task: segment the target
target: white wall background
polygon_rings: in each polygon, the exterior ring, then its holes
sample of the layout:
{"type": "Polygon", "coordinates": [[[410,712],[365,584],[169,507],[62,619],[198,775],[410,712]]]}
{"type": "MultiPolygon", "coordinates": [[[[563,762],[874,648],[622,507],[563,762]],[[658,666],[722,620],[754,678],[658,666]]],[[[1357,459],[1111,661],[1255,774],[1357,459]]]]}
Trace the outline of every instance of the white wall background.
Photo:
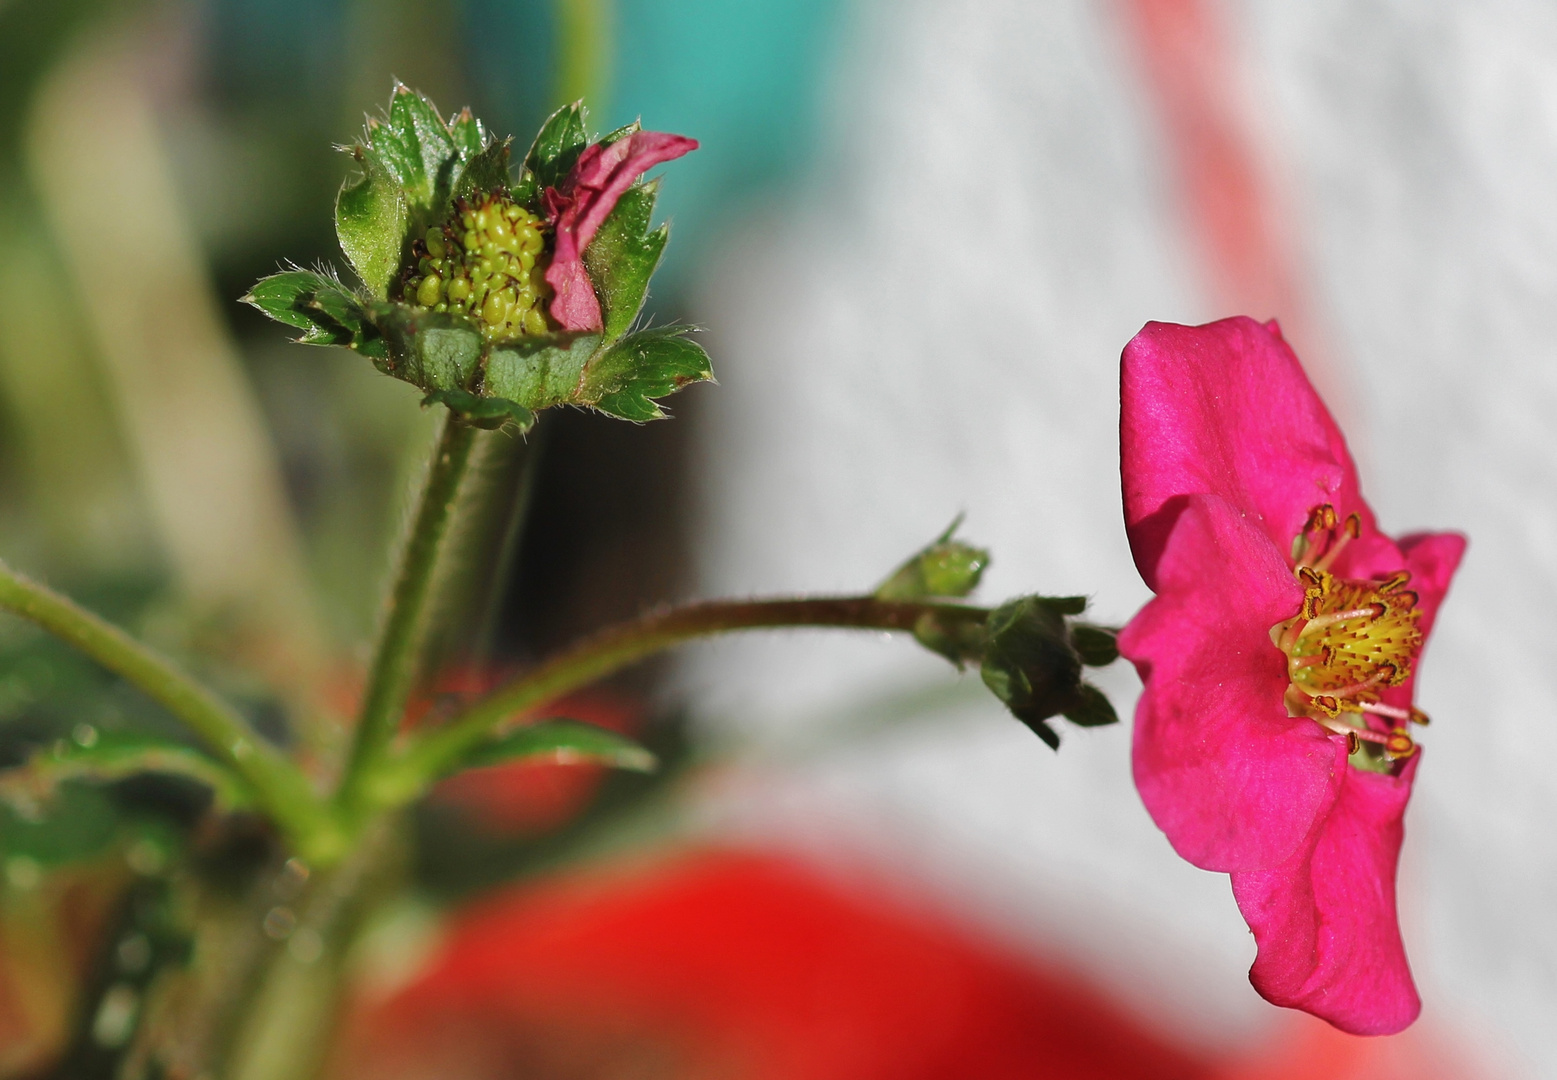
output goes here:
{"type": "MultiPolygon", "coordinates": [[[[996,552],[982,595],[993,600],[1028,591],[1091,593],[1098,617],[1122,623],[1146,598],[1122,536],[1117,483],[1117,353],[1146,319],[1199,322],[1223,315],[1206,296],[1165,172],[1162,138],[1115,10],[1099,0],[874,1],[860,10],[833,94],[833,149],[803,194],[733,240],[699,296],[722,386],[704,394],[704,594],[860,589],[965,509],[965,534],[996,552]]],[[[1557,659],[1557,357],[1549,327],[1557,302],[1557,8],[1533,2],[1246,1],[1225,8],[1307,261],[1304,282],[1352,400],[1344,403],[1369,494],[1386,529],[1461,528],[1473,543],[1429,649],[1419,700],[1434,717],[1408,823],[1400,898],[1407,944],[1426,1001],[1425,1026],[1557,1077],[1557,659]]],[[[777,838],[832,858],[892,866],[939,903],[953,903],[1020,947],[1071,955],[1151,1016],[1210,1043],[1249,1036],[1274,1019],[1244,980],[1254,950],[1224,879],[1179,862],[1142,810],[1129,779],[1129,725],[1086,733],[1067,726],[1058,756],[1001,712],[972,679],[895,706],[890,702],[949,682],[943,664],[903,642],[803,634],[722,644],[697,655],[686,675],[710,726],[753,742],[738,799],[710,797],[713,827],[777,838]],[[867,726],[883,710],[901,723],[867,726]]],[[[1133,707],[1137,683],[1122,664],[1105,681],[1122,713],[1133,707]]]]}

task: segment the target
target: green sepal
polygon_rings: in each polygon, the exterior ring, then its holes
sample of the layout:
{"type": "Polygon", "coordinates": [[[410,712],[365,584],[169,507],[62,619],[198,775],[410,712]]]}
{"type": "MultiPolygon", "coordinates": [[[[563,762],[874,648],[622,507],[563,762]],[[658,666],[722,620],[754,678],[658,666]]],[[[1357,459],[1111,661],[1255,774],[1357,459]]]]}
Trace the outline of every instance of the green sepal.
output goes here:
{"type": "Polygon", "coordinates": [[[691,327],[671,326],[641,331],[619,339],[604,350],[589,364],[578,402],[619,418],[639,422],[662,419],[667,415],[654,400],[668,395],[691,383],[713,379],[711,366],[706,352],[688,337],[691,327]]]}
{"type": "Polygon", "coordinates": [[[546,762],[561,764],[596,764],[638,772],[652,772],[659,766],[655,755],[637,742],[609,729],[571,719],[552,719],[520,727],[479,746],[459,763],[456,769],[477,768],[519,761],[546,762]]]}
{"type": "Polygon", "coordinates": [[[1083,682],[1076,688],[1076,701],[1063,711],[1062,716],[1081,727],[1105,726],[1117,723],[1119,718],[1106,696],[1094,686],[1083,682]]]}
{"type": "Polygon", "coordinates": [[[987,633],[982,610],[977,608],[959,609],[950,605],[925,613],[916,620],[912,632],[916,640],[924,647],[946,658],[960,669],[969,662],[979,662],[983,657],[987,643],[987,633]]]}
{"type": "Polygon", "coordinates": [[[532,411],[517,403],[501,397],[483,397],[464,390],[436,390],[426,395],[421,402],[424,407],[436,404],[443,404],[462,421],[478,428],[494,430],[512,423],[521,433],[529,430],[535,419],[532,411]]]}
{"type": "Polygon", "coordinates": [[[476,154],[467,163],[454,188],[454,197],[459,198],[472,198],[482,193],[497,190],[507,191],[510,181],[510,159],[512,138],[490,141],[476,154]]]}
{"type": "Polygon", "coordinates": [[[1028,596],[1012,601],[991,612],[987,624],[987,642],[981,664],[982,680],[1016,717],[1035,731],[1044,741],[1057,749],[1058,737],[1043,721],[1080,706],[1081,662],[1071,644],[1062,609],[1047,598],[1028,596]]]}
{"type": "Polygon", "coordinates": [[[658,189],[658,181],[631,186],[621,197],[583,253],[583,261],[601,303],[606,340],[613,340],[628,331],[643,306],[650,280],[661,260],[668,238],[668,225],[649,231],[658,189]]]}
{"type": "Polygon", "coordinates": [[[420,94],[397,82],[394,88],[386,118],[383,122],[369,122],[370,143],[386,167],[398,180],[410,207],[424,212],[440,211],[448,200],[460,165],[460,153],[448,126],[434,105],[420,94]]]}
{"type": "Polygon", "coordinates": [[[62,739],[34,754],[25,766],[9,772],[0,781],[13,805],[25,795],[47,801],[65,781],[79,780],[106,783],[141,774],[152,773],[185,777],[212,789],[219,809],[232,810],[248,807],[253,799],[241,779],[218,761],[187,745],[145,733],[96,732],[88,744],[62,739]]]}
{"type": "Polygon", "coordinates": [[[360,279],[374,297],[381,300],[387,298],[390,286],[400,271],[409,217],[409,207],[399,182],[372,147],[357,145],[350,149],[361,170],[360,176],[348,179],[341,188],[336,205],[336,231],[341,247],[360,279]]]}
{"type": "Polygon", "coordinates": [[[518,201],[534,204],[547,187],[558,187],[574,166],[589,141],[585,124],[586,114],[582,101],[576,101],[557,110],[545,121],[525,157],[523,176],[513,192],[518,201]]]}
{"type": "Polygon", "coordinates": [[[873,593],[878,600],[911,601],[937,597],[966,597],[976,588],[991,558],[988,550],[974,547],[952,538],[963,520],[960,514],[941,535],[898,567],[873,593]]]}
{"type": "Polygon", "coordinates": [[[1119,658],[1116,638],[1117,632],[1109,628],[1086,623],[1076,623],[1071,626],[1071,642],[1084,665],[1096,667],[1108,666],[1119,658]]]}
{"type": "Polygon", "coordinates": [[[560,404],[584,404],[581,394],[587,366],[598,351],[601,339],[599,334],[558,333],[549,335],[524,336],[492,347],[487,360],[482,395],[502,397],[536,410],[560,404]]]}
{"type": "Polygon", "coordinates": [[[297,340],[301,344],[359,347],[370,337],[361,302],[351,291],[332,277],[312,271],[290,270],[261,279],[241,300],[284,324],[305,331],[297,340]]]}
{"type": "Polygon", "coordinates": [[[481,334],[472,321],[462,316],[398,304],[381,304],[372,309],[373,320],[385,341],[387,356],[379,365],[385,372],[419,387],[425,391],[468,389],[478,373],[484,344],[481,334]]]}
{"type": "Polygon", "coordinates": [[[468,161],[481,152],[487,142],[487,133],[483,124],[475,118],[467,106],[449,122],[450,137],[462,159],[468,161]]]}
{"type": "Polygon", "coordinates": [[[603,146],[608,146],[643,129],[640,120],[634,120],[602,136],[597,142],[603,146]]]}

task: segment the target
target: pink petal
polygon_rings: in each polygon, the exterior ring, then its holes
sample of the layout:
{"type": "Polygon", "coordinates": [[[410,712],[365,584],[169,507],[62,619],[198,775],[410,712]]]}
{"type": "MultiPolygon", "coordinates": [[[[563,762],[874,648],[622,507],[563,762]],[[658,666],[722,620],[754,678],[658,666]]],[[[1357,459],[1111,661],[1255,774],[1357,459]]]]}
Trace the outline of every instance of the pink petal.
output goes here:
{"type": "Polygon", "coordinates": [[[1149,587],[1156,589],[1156,564],[1167,525],[1158,516],[1164,504],[1176,495],[1203,493],[1219,496],[1248,516],[1285,553],[1314,505],[1330,501],[1341,515],[1359,512],[1367,535],[1374,533],[1372,516],[1358,494],[1356,476],[1342,437],[1275,325],[1238,317],[1198,327],[1151,322],[1124,348],[1122,367],[1121,459],[1126,522],[1136,563],[1149,587]]]}
{"type": "MultiPolygon", "coordinates": [[[[1447,592],[1450,581],[1466,548],[1466,538],[1456,533],[1414,534],[1403,539],[1400,544],[1405,569],[1411,573],[1410,588],[1416,592],[1421,613],[1419,624],[1425,643],[1436,620],[1437,612],[1447,592]]],[[[1400,686],[1387,688],[1381,696],[1385,703],[1405,708],[1413,705],[1414,685],[1422,667],[1420,655],[1411,678],[1400,686]]]]}
{"type": "Polygon", "coordinates": [[[1283,868],[1232,874],[1234,896],[1255,937],[1259,951],[1249,976],[1257,991],[1273,1004],[1304,1009],[1355,1035],[1389,1034],[1402,1030],[1416,1018],[1420,1007],[1400,937],[1395,904],[1395,875],[1403,833],[1402,819],[1419,755],[1409,760],[1398,778],[1351,770],[1328,817],[1316,831],[1311,845],[1283,868]]]}
{"type": "Polygon", "coordinates": [[[637,131],[608,145],[594,144],[585,149],[559,191],[547,190],[546,205],[555,218],[556,237],[553,259],[544,276],[555,292],[550,311],[564,329],[579,331],[599,330],[603,324],[598,300],[581,256],[622,195],[642,173],[659,164],[679,157],[698,147],[696,140],[668,133],[637,131]]]}
{"type": "Polygon", "coordinates": [[[1215,496],[1195,495],[1173,500],[1162,510],[1177,514],[1169,527],[1157,569],[1157,596],[1122,630],[1119,651],[1134,662],[1145,684],[1136,715],[1133,756],[1135,781],[1148,811],[1182,857],[1209,870],[1262,869],[1286,863],[1302,848],[1315,822],[1329,808],[1346,765],[1346,740],[1326,733],[1312,719],[1288,717],[1283,696],[1289,681],[1284,654],[1270,641],[1269,628],[1299,612],[1303,592],[1282,555],[1262,531],[1236,507],[1215,496]]]}
{"type": "Polygon", "coordinates": [[[1467,539],[1458,533],[1412,534],[1400,540],[1400,548],[1406,560],[1405,567],[1411,574],[1410,587],[1418,594],[1421,613],[1419,625],[1425,638],[1431,631],[1437,612],[1467,546],[1467,539]]]}

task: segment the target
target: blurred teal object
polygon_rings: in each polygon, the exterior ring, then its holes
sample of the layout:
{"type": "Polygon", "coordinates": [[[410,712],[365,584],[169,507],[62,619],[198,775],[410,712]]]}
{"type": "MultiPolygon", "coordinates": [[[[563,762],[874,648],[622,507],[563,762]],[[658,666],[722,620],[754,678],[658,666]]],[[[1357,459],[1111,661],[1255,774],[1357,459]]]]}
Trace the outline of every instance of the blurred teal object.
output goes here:
{"type": "Polygon", "coordinates": [[[821,92],[844,20],[844,0],[679,0],[619,0],[614,35],[615,65],[603,127],[613,127],[641,116],[648,127],[691,135],[701,141],[702,149],[682,161],[662,190],[661,214],[675,221],[661,288],[682,288],[685,273],[704,254],[703,248],[737,215],[758,198],[779,194],[802,175],[817,149],[821,92]]]}

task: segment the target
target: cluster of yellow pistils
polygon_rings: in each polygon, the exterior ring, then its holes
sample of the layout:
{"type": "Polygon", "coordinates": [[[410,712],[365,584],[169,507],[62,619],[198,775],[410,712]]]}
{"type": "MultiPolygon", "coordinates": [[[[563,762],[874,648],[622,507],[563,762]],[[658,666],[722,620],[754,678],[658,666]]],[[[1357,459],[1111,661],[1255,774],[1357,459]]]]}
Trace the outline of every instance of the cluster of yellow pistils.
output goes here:
{"type": "Polygon", "coordinates": [[[471,201],[460,199],[444,226],[431,228],[413,247],[417,267],[405,280],[403,294],[406,300],[438,312],[462,312],[477,321],[488,340],[506,340],[522,334],[543,334],[555,328],[545,312],[552,292],[543,278],[548,261],[542,220],[501,192],[491,192],[471,201]]]}
{"type": "Polygon", "coordinates": [[[1330,505],[1316,507],[1294,546],[1295,573],[1305,590],[1303,607],[1295,617],[1272,628],[1272,640],[1287,654],[1290,682],[1287,698],[1290,714],[1311,716],[1329,728],[1347,735],[1355,754],[1361,742],[1373,743],[1389,761],[1410,756],[1416,749],[1406,725],[1428,722],[1420,710],[1389,705],[1381,700],[1383,690],[1406,682],[1422,645],[1417,594],[1406,588],[1410,576],[1403,569],[1381,580],[1345,580],[1330,573],[1336,558],[1361,529],[1356,514],[1341,522],[1330,505]],[[1379,731],[1370,717],[1388,730],[1379,731]]]}

